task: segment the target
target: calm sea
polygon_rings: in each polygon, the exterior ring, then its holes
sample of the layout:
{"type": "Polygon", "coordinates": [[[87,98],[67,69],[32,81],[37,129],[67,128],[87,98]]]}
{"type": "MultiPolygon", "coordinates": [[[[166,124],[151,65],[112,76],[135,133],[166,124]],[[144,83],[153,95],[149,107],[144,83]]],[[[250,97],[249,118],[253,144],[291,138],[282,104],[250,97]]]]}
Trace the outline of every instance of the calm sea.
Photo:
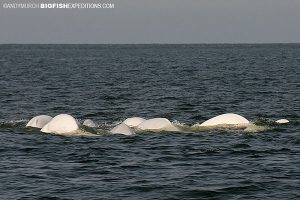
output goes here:
{"type": "Polygon", "coordinates": [[[300,44],[224,45],[214,45],[0,45],[0,199],[175,199],[300,199],[300,44]],[[237,113],[257,124],[267,128],[250,132],[242,130],[229,130],[223,129],[177,133],[168,132],[154,133],[147,132],[133,136],[126,136],[106,134],[95,137],[67,137],[42,133],[38,130],[25,128],[26,122],[35,115],[46,114],[53,116],[62,113],[69,113],[80,121],[91,119],[99,124],[99,128],[86,130],[98,135],[129,117],[137,116],[147,118],[164,117],[177,124],[187,127],[223,113],[237,113]],[[271,122],[283,118],[288,119],[291,123],[278,125],[271,122]]]}

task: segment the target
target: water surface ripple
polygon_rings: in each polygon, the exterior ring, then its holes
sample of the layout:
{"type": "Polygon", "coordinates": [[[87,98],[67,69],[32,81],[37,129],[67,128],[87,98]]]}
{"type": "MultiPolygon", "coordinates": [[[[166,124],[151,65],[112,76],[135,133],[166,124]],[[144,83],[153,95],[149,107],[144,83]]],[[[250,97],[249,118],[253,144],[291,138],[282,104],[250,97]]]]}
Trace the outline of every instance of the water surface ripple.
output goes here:
{"type": "Polygon", "coordinates": [[[238,45],[215,45],[0,45],[0,199],[174,199],[300,199],[300,175],[300,130],[299,126],[300,106],[300,44],[238,45]],[[68,113],[81,120],[88,118],[107,128],[129,117],[136,116],[147,118],[164,117],[183,125],[192,125],[226,112],[233,112],[244,116],[254,122],[266,125],[269,120],[288,119],[291,123],[277,126],[258,132],[219,130],[202,131],[190,133],[143,133],[132,137],[106,134],[98,137],[69,137],[46,134],[42,134],[39,130],[24,128],[25,124],[31,117],[42,114],[54,116],[61,113],[68,113]]]}

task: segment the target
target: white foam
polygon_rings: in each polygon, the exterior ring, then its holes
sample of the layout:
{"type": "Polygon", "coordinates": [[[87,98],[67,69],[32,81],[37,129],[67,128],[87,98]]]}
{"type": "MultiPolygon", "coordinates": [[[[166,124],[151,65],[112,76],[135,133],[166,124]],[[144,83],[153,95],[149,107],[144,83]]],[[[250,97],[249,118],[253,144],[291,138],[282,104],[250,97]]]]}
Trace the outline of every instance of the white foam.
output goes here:
{"type": "Polygon", "coordinates": [[[271,129],[271,127],[267,126],[261,126],[250,123],[249,123],[244,130],[246,132],[250,133],[254,133],[266,131],[271,129]]]}

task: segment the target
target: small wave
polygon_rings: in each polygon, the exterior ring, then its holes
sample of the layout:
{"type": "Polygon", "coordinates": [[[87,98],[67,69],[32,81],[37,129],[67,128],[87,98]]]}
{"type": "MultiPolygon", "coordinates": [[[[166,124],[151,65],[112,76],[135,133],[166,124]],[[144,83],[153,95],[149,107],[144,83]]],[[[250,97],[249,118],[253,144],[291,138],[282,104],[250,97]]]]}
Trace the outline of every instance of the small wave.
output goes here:
{"type": "Polygon", "coordinates": [[[294,138],[296,139],[292,139],[291,142],[291,143],[296,144],[300,144],[300,139],[298,138],[294,138]]]}
{"type": "Polygon", "coordinates": [[[1,122],[0,120],[0,128],[24,128],[26,124],[28,121],[29,120],[21,119],[23,120],[9,121],[3,121],[1,122]]]}
{"type": "Polygon", "coordinates": [[[87,118],[101,116],[106,116],[111,114],[113,113],[107,112],[100,112],[102,111],[98,112],[87,114],[82,117],[87,118]]]}
{"type": "Polygon", "coordinates": [[[262,149],[256,149],[243,148],[239,149],[232,149],[230,154],[239,155],[244,155],[252,157],[254,156],[257,157],[263,157],[269,155],[275,154],[279,154],[281,153],[283,154],[291,152],[292,150],[288,148],[277,148],[279,149],[274,148],[262,149]]]}
{"type": "Polygon", "coordinates": [[[44,133],[42,134],[47,134],[60,136],[69,137],[98,137],[104,134],[99,134],[97,131],[96,134],[93,130],[93,133],[85,130],[81,128],[80,129],[72,132],[62,134],[50,133],[44,133]]]}
{"type": "Polygon", "coordinates": [[[253,121],[253,125],[254,124],[258,126],[273,126],[277,124],[276,122],[266,118],[260,117],[256,119],[253,121]]]}
{"type": "Polygon", "coordinates": [[[206,188],[200,189],[191,189],[187,190],[182,194],[186,197],[187,196],[201,198],[209,198],[209,199],[213,198],[213,199],[217,198],[218,199],[222,196],[226,195],[227,194],[235,194],[235,195],[246,192],[251,191],[265,190],[262,188],[260,183],[250,182],[244,182],[246,183],[241,182],[237,184],[239,185],[230,185],[226,186],[224,185],[212,187],[211,188],[210,190],[204,189],[206,188]]]}
{"type": "Polygon", "coordinates": [[[251,148],[251,145],[243,143],[237,143],[239,144],[235,144],[231,147],[239,149],[241,148],[242,149],[251,148]]]}
{"type": "MultiPolygon", "coordinates": [[[[46,196],[41,196],[37,198],[37,200],[41,200],[45,199],[52,200],[71,200],[68,198],[63,198],[51,195],[44,195],[46,196]]],[[[29,199],[33,197],[29,196],[28,195],[29,199]]]]}
{"type": "Polygon", "coordinates": [[[224,132],[239,133],[244,130],[249,126],[247,125],[225,125],[207,126],[198,126],[198,124],[194,124],[196,125],[190,126],[190,130],[193,132],[212,132],[219,131],[224,132]]]}

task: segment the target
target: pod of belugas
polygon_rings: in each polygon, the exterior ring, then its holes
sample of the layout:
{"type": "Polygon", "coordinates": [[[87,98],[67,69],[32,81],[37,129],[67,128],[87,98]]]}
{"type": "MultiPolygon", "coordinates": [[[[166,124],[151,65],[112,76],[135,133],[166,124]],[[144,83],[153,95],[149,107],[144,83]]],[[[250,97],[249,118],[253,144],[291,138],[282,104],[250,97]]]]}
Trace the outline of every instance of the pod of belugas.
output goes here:
{"type": "Polygon", "coordinates": [[[131,128],[124,123],[122,123],[112,129],[110,132],[114,134],[130,135],[134,135],[135,133],[131,128]]]}
{"type": "Polygon", "coordinates": [[[141,130],[156,131],[180,131],[176,126],[171,123],[168,119],[164,118],[152,118],[154,119],[150,119],[143,122],[137,126],[137,129],[141,130]]]}
{"type": "Polygon", "coordinates": [[[89,119],[86,119],[83,123],[83,125],[88,127],[92,127],[92,128],[97,126],[95,122],[89,119]]]}
{"type": "Polygon", "coordinates": [[[209,126],[228,125],[248,125],[250,122],[245,118],[244,117],[237,114],[232,113],[229,113],[225,114],[219,115],[208,120],[199,125],[193,125],[196,126],[204,127],[209,126]]]}
{"type": "Polygon", "coordinates": [[[146,121],[145,119],[138,117],[134,117],[130,118],[127,118],[123,123],[130,127],[136,127],[142,123],[142,122],[146,121]]]}
{"type": "Polygon", "coordinates": [[[45,126],[46,124],[52,120],[52,117],[47,115],[41,115],[37,116],[33,118],[27,123],[26,127],[30,127],[41,128],[45,126]]]}
{"type": "Polygon", "coordinates": [[[73,132],[79,129],[78,123],[75,118],[74,119],[71,115],[65,114],[61,114],[56,116],[40,130],[43,132],[48,133],[65,134],[73,132]]]}

